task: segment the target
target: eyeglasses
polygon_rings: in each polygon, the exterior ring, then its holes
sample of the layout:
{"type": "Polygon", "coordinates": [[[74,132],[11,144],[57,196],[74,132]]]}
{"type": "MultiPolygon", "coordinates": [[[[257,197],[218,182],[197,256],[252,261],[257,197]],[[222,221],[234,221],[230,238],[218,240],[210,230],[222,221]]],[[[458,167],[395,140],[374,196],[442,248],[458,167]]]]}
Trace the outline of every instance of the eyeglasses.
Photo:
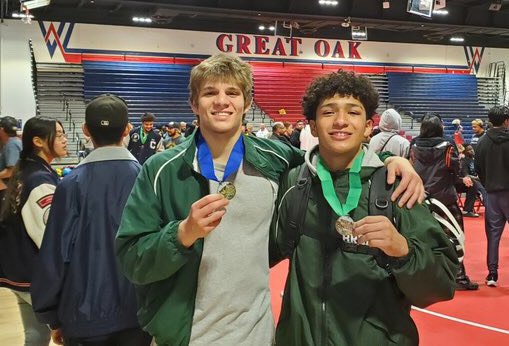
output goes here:
{"type": "Polygon", "coordinates": [[[61,140],[69,138],[67,137],[69,136],[65,133],[57,133],[56,135],[56,139],[61,140]]]}

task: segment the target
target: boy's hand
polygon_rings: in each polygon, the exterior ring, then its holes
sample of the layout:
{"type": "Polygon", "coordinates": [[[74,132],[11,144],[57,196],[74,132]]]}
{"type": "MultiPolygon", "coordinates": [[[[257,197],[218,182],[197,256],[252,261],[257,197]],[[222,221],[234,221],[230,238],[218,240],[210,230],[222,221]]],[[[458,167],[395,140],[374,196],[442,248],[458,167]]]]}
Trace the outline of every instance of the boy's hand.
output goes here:
{"type": "Polygon", "coordinates": [[[191,209],[187,218],[181,222],[179,226],[178,237],[181,243],[186,247],[192,246],[197,239],[205,237],[218,226],[222,218],[227,210],[223,208],[228,205],[229,201],[220,194],[212,194],[204,197],[192,204],[191,209]]]}
{"type": "Polygon", "coordinates": [[[64,342],[62,330],[59,328],[60,329],[51,330],[51,336],[53,343],[57,344],[58,345],[64,345],[64,342]]]}
{"type": "Polygon", "coordinates": [[[387,181],[388,184],[394,184],[396,175],[401,177],[400,183],[391,196],[392,201],[394,201],[404,192],[397,205],[401,208],[406,204],[407,208],[412,208],[416,201],[420,204],[424,201],[425,193],[423,183],[420,177],[407,159],[400,157],[389,157],[384,162],[388,170],[387,181]]]}
{"type": "Polygon", "coordinates": [[[384,216],[367,216],[354,224],[353,236],[359,237],[356,242],[359,244],[367,243],[369,247],[378,248],[382,250],[386,255],[393,257],[402,257],[407,255],[409,251],[407,239],[398,232],[390,220],[384,216]]]}

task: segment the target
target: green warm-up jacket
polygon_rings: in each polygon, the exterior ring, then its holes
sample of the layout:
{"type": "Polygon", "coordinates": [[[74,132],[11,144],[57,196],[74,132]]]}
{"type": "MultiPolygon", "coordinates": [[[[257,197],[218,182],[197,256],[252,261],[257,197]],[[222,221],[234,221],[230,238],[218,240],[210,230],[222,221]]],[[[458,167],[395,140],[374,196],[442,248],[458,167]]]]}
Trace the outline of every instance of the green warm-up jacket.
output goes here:
{"type": "MultiPolygon", "coordinates": [[[[177,239],[178,226],[188,215],[192,204],[209,193],[209,182],[199,172],[195,156],[196,150],[195,137],[198,131],[186,139],[181,145],[153,156],[144,164],[131,193],[124,211],[116,242],[116,252],[126,277],[136,285],[139,309],[138,318],[142,327],[155,337],[158,345],[188,345],[190,339],[199,269],[203,246],[203,239],[198,240],[191,248],[184,248],[177,239]]],[[[303,163],[303,152],[278,141],[262,139],[252,136],[244,136],[245,154],[244,158],[264,176],[278,184],[285,170],[303,163]]]]}
{"type": "MultiPolygon", "coordinates": [[[[397,230],[406,238],[409,248],[409,254],[402,258],[388,258],[388,266],[379,266],[373,255],[341,251],[339,246],[342,239],[333,226],[337,217],[323,196],[321,185],[315,169],[316,149],[306,155],[306,162],[312,173],[311,193],[300,240],[290,257],[290,269],[285,288],[282,309],[276,332],[276,342],[277,346],[352,345],[418,345],[417,329],[410,315],[410,305],[424,307],[436,302],[453,299],[458,260],[452,244],[425,205],[416,205],[412,209],[400,208],[393,202],[393,222],[397,230]]],[[[279,189],[278,210],[274,218],[271,236],[271,261],[273,265],[283,257],[280,252],[292,231],[288,225],[288,212],[299,204],[291,196],[300,168],[294,168],[284,177],[279,189]]],[[[383,164],[377,156],[366,149],[361,171],[362,191],[358,207],[349,214],[357,222],[368,215],[368,196],[370,179],[375,170],[383,164]]],[[[341,202],[345,203],[348,187],[348,171],[333,174],[334,185],[341,202]]]]}

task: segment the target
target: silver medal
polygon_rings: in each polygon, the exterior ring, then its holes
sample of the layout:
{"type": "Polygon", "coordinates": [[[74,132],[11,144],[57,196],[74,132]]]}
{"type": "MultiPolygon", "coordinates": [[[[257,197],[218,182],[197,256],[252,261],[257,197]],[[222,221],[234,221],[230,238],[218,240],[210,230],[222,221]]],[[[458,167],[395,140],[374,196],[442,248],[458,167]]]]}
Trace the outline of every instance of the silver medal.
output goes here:
{"type": "Polygon", "coordinates": [[[354,222],[353,220],[350,216],[346,215],[338,218],[335,224],[336,231],[342,235],[345,236],[352,236],[352,235],[354,228],[354,222]]]}

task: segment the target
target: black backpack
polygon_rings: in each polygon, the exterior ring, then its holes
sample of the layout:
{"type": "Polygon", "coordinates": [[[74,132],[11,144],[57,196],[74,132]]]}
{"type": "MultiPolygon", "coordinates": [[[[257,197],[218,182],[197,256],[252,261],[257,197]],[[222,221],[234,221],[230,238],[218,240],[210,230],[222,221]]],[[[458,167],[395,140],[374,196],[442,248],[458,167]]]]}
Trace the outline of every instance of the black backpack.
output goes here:
{"type": "MultiPolygon", "coordinates": [[[[291,230],[280,246],[280,250],[282,255],[287,258],[291,258],[294,250],[298,244],[301,236],[304,232],[303,228],[312,184],[311,173],[307,164],[303,164],[300,168],[297,180],[289,198],[293,198],[290,204],[297,206],[289,210],[288,219],[288,225],[291,230]]],[[[369,201],[368,214],[372,216],[380,215],[385,216],[394,223],[391,196],[394,190],[394,185],[387,184],[387,171],[386,167],[380,167],[373,174],[369,182],[369,201]]],[[[454,246],[460,262],[462,262],[464,255],[464,241],[465,239],[463,231],[447,208],[442,203],[437,200],[432,198],[427,198],[424,203],[428,206],[433,217],[439,222],[447,236],[454,246]]],[[[369,254],[373,256],[381,268],[389,269],[389,257],[382,250],[359,244],[348,243],[340,239],[339,247],[342,251],[369,254]]],[[[314,234],[310,233],[305,235],[316,238],[314,234]]]]}
{"type": "MultiPolygon", "coordinates": [[[[284,240],[284,244],[280,244],[280,250],[283,256],[290,258],[299,241],[301,236],[304,232],[303,228],[311,189],[311,173],[307,164],[303,164],[300,168],[297,180],[289,198],[293,198],[289,205],[295,205],[296,207],[289,210],[288,219],[288,225],[291,230],[288,235],[284,240]]],[[[386,216],[389,220],[393,221],[391,196],[395,186],[386,184],[387,170],[385,167],[380,167],[375,171],[370,180],[369,184],[369,215],[377,215],[386,216]]],[[[379,266],[384,268],[388,268],[388,256],[379,249],[369,247],[365,245],[350,243],[344,241],[340,238],[339,245],[342,251],[360,253],[373,255],[379,266]]],[[[306,235],[314,237],[311,233],[306,235]]]]}

